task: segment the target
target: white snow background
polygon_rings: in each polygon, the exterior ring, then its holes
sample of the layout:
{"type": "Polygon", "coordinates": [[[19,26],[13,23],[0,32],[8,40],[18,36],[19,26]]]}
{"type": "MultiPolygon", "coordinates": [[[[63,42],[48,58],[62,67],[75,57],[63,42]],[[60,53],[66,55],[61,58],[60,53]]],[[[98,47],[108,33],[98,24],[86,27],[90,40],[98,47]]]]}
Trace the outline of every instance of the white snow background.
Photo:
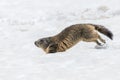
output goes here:
{"type": "Polygon", "coordinates": [[[120,0],[0,0],[0,80],[120,80],[120,0]],[[34,45],[34,41],[35,41],[40,38],[51,36],[55,35],[60,32],[65,28],[73,24],[77,24],[80,23],[91,23],[104,25],[104,26],[112,31],[114,35],[114,37],[113,41],[112,41],[103,35],[100,35],[107,41],[108,47],[107,49],[95,49],[96,44],[94,43],[79,42],[79,43],[70,49],[65,52],[53,54],[45,54],[45,53],[42,49],[38,48],[34,45]]]}

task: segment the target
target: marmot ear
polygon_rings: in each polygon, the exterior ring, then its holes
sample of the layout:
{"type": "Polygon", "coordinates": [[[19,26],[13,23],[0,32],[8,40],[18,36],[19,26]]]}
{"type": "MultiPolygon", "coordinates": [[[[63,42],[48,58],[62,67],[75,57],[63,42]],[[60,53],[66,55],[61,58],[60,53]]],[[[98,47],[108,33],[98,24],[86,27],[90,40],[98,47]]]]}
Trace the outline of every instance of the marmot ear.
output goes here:
{"type": "Polygon", "coordinates": [[[54,43],[51,43],[48,47],[48,53],[53,53],[57,52],[57,47],[58,45],[54,43]]]}

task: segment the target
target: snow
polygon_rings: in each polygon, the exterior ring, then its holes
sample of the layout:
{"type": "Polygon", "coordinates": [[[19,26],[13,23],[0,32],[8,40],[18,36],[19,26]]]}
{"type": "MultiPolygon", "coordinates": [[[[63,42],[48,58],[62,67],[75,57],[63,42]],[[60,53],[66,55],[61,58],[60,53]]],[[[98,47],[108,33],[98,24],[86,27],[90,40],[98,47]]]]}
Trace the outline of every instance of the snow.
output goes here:
{"type": "Polygon", "coordinates": [[[120,22],[119,24],[120,18],[120,8],[119,6],[120,0],[43,0],[0,0],[0,80],[120,80],[120,37],[119,39],[120,30],[119,32],[120,26],[119,28],[120,22]],[[114,35],[114,40],[112,41],[103,35],[100,35],[107,41],[108,47],[109,48],[103,49],[95,49],[96,44],[95,43],[91,43],[81,42],[65,52],[58,53],[54,54],[46,54],[43,50],[38,48],[34,45],[34,41],[38,40],[37,39],[49,36],[52,36],[58,33],[64,29],[64,28],[73,24],[77,24],[78,23],[90,23],[99,24],[103,25],[112,31],[114,35]]]}

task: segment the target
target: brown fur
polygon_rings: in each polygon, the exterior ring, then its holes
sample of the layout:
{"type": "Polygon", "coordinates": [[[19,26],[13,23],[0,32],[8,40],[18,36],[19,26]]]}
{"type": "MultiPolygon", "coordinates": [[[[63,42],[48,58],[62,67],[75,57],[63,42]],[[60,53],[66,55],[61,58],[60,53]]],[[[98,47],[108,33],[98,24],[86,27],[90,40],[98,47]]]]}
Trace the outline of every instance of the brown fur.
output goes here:
{"type": "Polygon", "coordinates": [[[62,32],[52,37],[49,37],[40,39],[37,41],[35,43],[36,46],[42,48],[46,53],[50,53],[61,52],[65,51],[73,46],[80,41],[90,42],[94,42],[98,44],[99,45],[101,45],[101,43],[99,43],[98,38],[101,42],[106,43],[104,39],[103,40],[97,32],[98,30],[101,34],[102,33],[111,39],[112,39],[113,35],[111,31],[110,31],[106,28],[100,25],[90,24],[76,24],[74,25],[73,25],[64,29],[62,32]]]}

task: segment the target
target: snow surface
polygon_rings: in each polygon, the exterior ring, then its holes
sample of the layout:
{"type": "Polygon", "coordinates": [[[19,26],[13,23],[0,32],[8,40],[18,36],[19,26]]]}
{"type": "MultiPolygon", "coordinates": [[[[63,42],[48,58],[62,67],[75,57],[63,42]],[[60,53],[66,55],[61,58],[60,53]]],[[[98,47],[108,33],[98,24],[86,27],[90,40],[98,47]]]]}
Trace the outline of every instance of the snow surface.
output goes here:
{"type": "Polygon", "coordinates": [[[120,21],[120,0],[0,0],[0,80],[120,80],[120,21]],[[114,40],[112,41],[103,35],[100,35],[106,39],[108,45],[108,49],[95,49],[96,44],[95,43],[91,43],[81,42],[65,52],[53,54],[46,54],[43,50],[38,48],[34,45],[34,41],[40,38],[46,37],[48,36],[52,36],[58,33],[66,27],[73,24],[77,24],[78,23],[89,23],[100,24],[105,26],[113,32],[114,36],[114,40]]]}

